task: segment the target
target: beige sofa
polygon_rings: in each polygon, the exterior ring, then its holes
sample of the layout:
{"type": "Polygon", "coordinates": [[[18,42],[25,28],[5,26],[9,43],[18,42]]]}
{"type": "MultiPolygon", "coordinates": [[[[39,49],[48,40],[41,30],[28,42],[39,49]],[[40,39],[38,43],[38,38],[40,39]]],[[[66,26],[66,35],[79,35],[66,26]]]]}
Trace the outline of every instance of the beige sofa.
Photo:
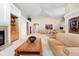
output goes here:
{"type": "Polygon", "coordinates": [[[79,34],[72,34],[66,33],[68,34],[64,33],[57,33],[56,35],[56,39],[50,38],[49,37],[48,42],[49,46],[54,54],[54,55],[59,56],[79,56],[79,34]]]}

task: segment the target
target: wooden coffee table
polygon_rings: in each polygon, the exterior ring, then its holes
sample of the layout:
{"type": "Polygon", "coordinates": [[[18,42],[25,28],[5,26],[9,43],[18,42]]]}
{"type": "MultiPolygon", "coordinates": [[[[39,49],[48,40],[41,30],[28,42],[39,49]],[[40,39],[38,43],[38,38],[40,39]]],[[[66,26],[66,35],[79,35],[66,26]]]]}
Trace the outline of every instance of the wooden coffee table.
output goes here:
{"type": "Polygon", "coordinates": [[[42,56],[42,46],[41,39],[35,39],[37,40],[33,43],[32,43],[28,40],[21,45],[15,50],[15,54],[16,56],[23,55],[38,55],[42,56]]]}

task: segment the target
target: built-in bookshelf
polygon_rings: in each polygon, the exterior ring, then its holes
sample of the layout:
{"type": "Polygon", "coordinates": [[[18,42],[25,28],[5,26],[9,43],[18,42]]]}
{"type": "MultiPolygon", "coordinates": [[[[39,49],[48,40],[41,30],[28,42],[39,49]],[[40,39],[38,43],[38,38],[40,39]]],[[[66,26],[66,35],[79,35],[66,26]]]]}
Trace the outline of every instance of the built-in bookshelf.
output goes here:
{"type": "Polygon", "coordinates": [[[19,39],[19,35],[18,24],[18,17],[12,14],[11,15],[11,42],[13,42],[19,39]]]}

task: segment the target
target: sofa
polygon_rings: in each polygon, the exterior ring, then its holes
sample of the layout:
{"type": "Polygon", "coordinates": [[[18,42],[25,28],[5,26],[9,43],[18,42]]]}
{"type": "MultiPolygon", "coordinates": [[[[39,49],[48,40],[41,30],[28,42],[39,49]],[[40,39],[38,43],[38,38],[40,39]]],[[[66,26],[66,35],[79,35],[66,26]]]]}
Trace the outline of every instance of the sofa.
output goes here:
{"type": "Polygon", "coordinates": [[[65,33],[57,33],[56,36],[56,38],[48,38],[48,44],[51,50],[54,54],[56,56],[79,56],[79,34],[65,33]]]}

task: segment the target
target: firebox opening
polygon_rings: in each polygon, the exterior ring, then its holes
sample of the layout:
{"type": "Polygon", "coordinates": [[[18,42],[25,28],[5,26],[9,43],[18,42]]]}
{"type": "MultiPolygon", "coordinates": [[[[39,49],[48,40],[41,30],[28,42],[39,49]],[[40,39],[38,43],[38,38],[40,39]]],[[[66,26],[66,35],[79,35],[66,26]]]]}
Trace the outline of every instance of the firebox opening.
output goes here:
{"type": "Polygon", "coordinates": [[[4,31],[0,31],[0,46],[5,44],[5,32],[4,31]]]}

